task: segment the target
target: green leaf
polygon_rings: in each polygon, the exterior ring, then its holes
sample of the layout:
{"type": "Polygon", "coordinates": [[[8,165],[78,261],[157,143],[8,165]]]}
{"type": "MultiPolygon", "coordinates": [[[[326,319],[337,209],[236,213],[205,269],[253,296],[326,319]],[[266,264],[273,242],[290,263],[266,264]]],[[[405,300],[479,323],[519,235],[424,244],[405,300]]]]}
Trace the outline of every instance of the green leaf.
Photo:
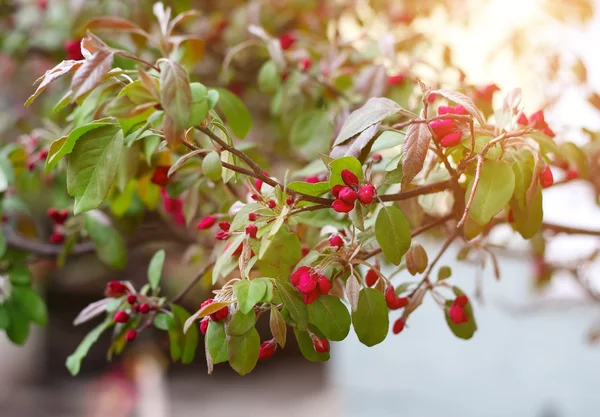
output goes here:
{"type": "Polygon", "coordinates": [[[205,176],[212,181],[218,181],[221,179],[222,171],[222,163],[220,155],[216,151],[212,151],[205,156],[202,162],[202,170],[205,176]]]}
{"type": "Polygon", "coordinates": [[[17,305],[10,300],[4,303],[4,305],[10,318],[9,324],[6,330],[6,334],[10,341],[18,345],[23,345],[26,341],[29,335],[29,318],[19,309],[17,305]]]}
{"type": "Polygon", "coordinates": [[[438,273],[437,280],[440,281],[450,278],[452,274],[452,271],[450,267],[446,266],[442,266],[438,271],[438,273]]]}
{"type": "Polygon", "coordinates": [[[311,337],[307,331],[303,331],[296,328],[294,328],[294,333],[299,347],[304,357],[310,361],[315,362],[324,362],[330,360],[330,353],[328,352],[321,353],[316,351],[314,348],[313,342],[311,337]]]}
{"type": "Polygon", "coordinates": [[[293,148],[299,151],[307,158],[315,158],[320,153],[328,152],[330,142],[333,135],[333,125],[326,110],[318,109],[312,109],[300,114],[294,121],[291,127],[290,134],[290,141],[293,148]]]}
{"type": "Polygon", "coordinates": [[[295,181],[297,182],[292,182],[287,185],[287,188],[304,194],[315,196],[319,196],[329,191],[330,189],[329,182],[325,182],[311,183],[300,181],[295,181]]]}
{"type": "Polygon", "coordinates": [[[110,126],[118,128],[118,124],[115,118],[104,118],[76,128],[70,132],[68,136],[60,138],[51,143],[45,166],[46,173],[50,172],[64,156],[71,153],[75,145],[80,138],[87,133],[93,130],[101,127],[110,126]]]}
{"type": "Polygon", "coordinates": [[[204,85],[200,83],[195,82],[190,84],[192,99],[191,115],[190,120],[188,124],[190,126],[194,126],[198,125],[205,119],[208,114],[209,108],[209,104],[207,98],[208,89],[204,85]]]}
{"type": "Polygon", "coordinates": [[[362,107],[351,113],[345,121],[334,143],[334,147],[338,145],[361,132],[369,127],[402,110],[400,106],[393,101],[383,97],[372,97],[362,107]]]}
{"type": "Polygon", "coordinates": [[[234,314],[228,324],[226,330],[229,335],[237,336],[241,336],[248,332],[254,326],[256,319],[256,313],[252,310],[246,313],[241,310],[237,310],[234,314]]]}
{"type": "Polygon", "coordinates": [[[332,161],[329,163],[330,175],[329,185],[331,189],[336,185],[344,185],[344,183],[341,176],[341,172],[346,169],[352,172],[357,176],[359,180],[363,180],[363,175],[362,164],[355,158],[351,156],[346,156],[332,161]]]}
{"type": "Polygon", "coordinates": [[[165,59],[161,59],[161,68],[160,79],[161,83],[160,100],[162,106],[165,112],[172,120],[176,130],[181,131],[187,127],[190,120],[192,103],[192,92],[187,71],[179,64],[171,60],[165,59]]]}
{"type": "Polygon", "coordinates": [[[270,329],[273,336],[282,349],[284,348],[286,343],[287,330],[287,326],[285,320],[282,315],[279,311],[276,306],[271,306],[270,321],[270,329]]]}
{"type": "Polygon", "coordinates": [[[277,281],[276,286],[283,303],[289,313],[291,318],[299,329],[306,329],[308,322],[308,313],[306,305],[303,302],[295,288],[288,282],[277,281]]]}
{"type": "Polygon", "coordinates": [[[84,218],[84,227],[94,244],[99,259],[106,264],[114,268],[121,269],[126,265],[127,259],[127,249],[125,241],[121,233],[109,224],[107,219],[105,222],[103,215],[93,212],[87,214],[84,218]]]}
{"type": "Polygon", "coordinates": [[[231,239],[229,239],[227,248],[218,256],[217,260],[213,269],[212,284],[214,285],[220,276],[226,265],[231,261],[233,254],[238,247],[242,243],[245,238],[245,234],[239,234],[231,239]]]}
{"type": "Polygon", "coordinates": [[[296,264],[301,258],[301,244],[297,235],[289,231],[287,227],[283,227],[273,236],[265,235],[261,241],[261,250],[259,254],[259,261],[257,261],[257,265],[260,270],[265,276],[275,278],[287,278],[291,266],[296,264]]]}
{"type": "Polygon", "coordinates": [[[178,332],[179,351],[181,355],[181,361],[183,364],[190,363],[194,360],[199,338],[199,330],[197,326],[191,326],[184,335],[183,332],[183,325],[190,316],[190,314],[182,307],[172,303],[171,307],[175,320],[175,325],[173,330],[169,332],[170,336],[174,332],[178,332]]]}
{"type": "Polygon", "coordinates": [[[384,131],[375,141],[372,146],[371,151],[376,152],[398,146],[402,144],[404,140],[404,136],[402,133],[395,131],[384,131]]]}
{"type": "Polygon", "coordinates": [[[153,256],[149,264],[148,269],[147,275],[150,286],[154,291],[158,288],[162,272],[166,254],[164,250],[158,250],[153,256]]]}
{"type": "Polygon", "coordinates": [[[30,320],[42,326],[46,326],[48,319],[48,314],[45,302],[39,294],[30,287],[18,286],[13,286],[11,292],[11,303],[14,309],[16,309],[24,315],[30,320]]]}
{"type": "Polygon", "coordinates": [[[260,348],[260,336],[254,327],[249,332],[242,336],[232,336],[229,338],[227,346],[229,362],[232,368],[240,375],[245,375],[252,371],[256,365],[260,348]]]}
{"type": "MultiPolygon", "coordinates": [[[[528,202],[527,199],[527,192],[532,183],[535,163],[532,154],[527,150],[520,150],[514,154],[514,160],[512,167],[515,179],[513,198],[521,209],[524,209],[528,202]]],[[[534,181],[539,181],[536,177],[534,181]]]]}
{"type": "Polygon", "coordinates": [[[226,89],[221,88],[217,88],[219,96],[218,106],[223,113],[229,126],[234,134],[236,136],[241,139],[245,138],[249,132],[252,126],[252,120],[249,112],[245,105],[238,96],[226,89]]]}
{"type": "Polygon", "coordinates": [[[242,280],[235,283],[233,287],[234,294],[235,294],[241,311],[244,313],[250,312],[253,308],[263,297],[267,288],[266,284],[264,280],[242,280]]]}
{"type": "Polygon", "coordinates": [[[524,239],[530,239],[538,233],[541,229],[543,221],[543,201],[542,190],[538,187],[530,202],[522,208],[513,197],[511,201],[511,208],[513,215],[515,228],[524,239]]]}
{"type": "MultiPolygon", "coordinates": [[[[504,162],[498,161],[485,161],[481,169],[480,180],[475,193],[469,215],[480,225],[485,225],[497,214],[507,206],[513,194],[515,186],[515,177],[512,168],[504,162]]],[[[469,183],[466,193],[466,201],[468,201],[474,182],[473,178],[469,183]]]]}
{"type": "Polygon", "coordinates": [[[360,341],[367,346],[373,346],[382,342],[387,336],[389,324],[388,308],[383,294],[375,289],[371,288],[363,288],[359,293],[358,305],[356,310],[352,312],[352,321],[354,329],[360,341]]]}
{"type": "Polygon", "coordinates": [[[23,286],[27,286],[31,284],[31,275],[28,268],[23,264],[19,263],[11,266],[8,272],[9,274],[9,279],[12,285],[16,285],[23,286]]]}
{"type": "MultiPolygon", "coordinates": [[[[470,339],[474,334],[477,329],[477,326],[475,318],[473,314],[472,306],[469,299],[469,301],[463,309],[468,317],[468,322],[460,324],[457,324],[451,321],[449,315],[449,309],[447,308],[444,309],[445,318],[448,325],[453,334],[459,338],[464,339],[470,339]]],[[[460,296],[465,294],[457,287],[452,288],[456,296],[460,296]]],[[[452,300],[448,300],[445,307],[450,307],[452,304],[452,300]]]]}
{"type": "Polygon", "coordinates": [[[0,304],[0,329],[7,329],[10,325],[10,317],[8,308],[4,304],[0,304]]]}
{"type": "Polygon", "coordinates": [[[267,60],[261,67],[259,71],[258,78],[258,87],[261,92],[269,94],[274,93],[277,91],[281,84],[281,77],[273,60],[267,60]]]}
{"type": "Polygon", "coordinates": [[[309,317],[311,322],[316,325],[319,330],[324,334],[327,339],[335,341],[340,341],[345,339],[349,332],[351,324],[351,318],[348,310],[338,297],[327,295],[320,295],[313,303],[308,306],[309,317]]]}
{"type": "Polygon", "coordinates": [[[205,344],[214,364],[222,363],[228,361],[227,336],[223,322],[215,322],[210,319],[205,338],[205,344]]]}
{"type": "Polygon", "coordinates": [[[74,376],[78,374],[80,370],[81,362],[87,355],[91,347],[99,338],[102,333],[114,324],[113,318],[109,315],[105,320],[90,332],[86,336],[74,352],[66,359],[66,366],[70,373],[74,376]]]}
{"type": "Polygon", "coordinates": [[[123,133],[118,126],[110,125],[92,130],[81,137],[77,142],[69,158],[69,163],[67,171],[67,189],[70,195],[75,197],[74,213],[76,214],[96,208],[103,202],[116,176],[124,140],[123,133]]]}
{"type": "Polygon", "coordinates": [[[403,256],[409,250],[411,243],[411,236],[410,225],[403,212],[399,209],[393,206],[382,206],[378,214],[375,224],[375,236],[387,260],[395,265],[399,265],[403,256]]]}
{"type": "Polygon", "coordinates": [[[173,316],[170,315],[165,313],[158,313],[154,319],[153,323],[156,328],[167,331],[173,329],[175,323],[174,322],[173,316]]]}

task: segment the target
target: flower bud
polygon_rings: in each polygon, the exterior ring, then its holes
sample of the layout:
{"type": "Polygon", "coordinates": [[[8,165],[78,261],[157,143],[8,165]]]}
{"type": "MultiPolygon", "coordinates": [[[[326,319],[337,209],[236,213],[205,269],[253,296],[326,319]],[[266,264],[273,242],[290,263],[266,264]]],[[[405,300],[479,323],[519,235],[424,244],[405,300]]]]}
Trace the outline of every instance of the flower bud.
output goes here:
{"type": "Polygon", "coordinates": [[[126,334],[126,338],[127,342],[132,342],[136,339],[137,335],[137,331],[132,329],[129,329],[126,334]]]}
{"type": "Polygon", "coordinates": [[[290,49],[293,46],[296,41],[296,37],[291,33],[288,32],[281,35],[279,39],[280,45],[283,51],[290,49]]]}
{"type": "Polygon", "coordinates": [[[330,348],[330,347],[329,343],[327,339],[316,337],[318,336],[313,336],[312,338],[315,351],[316,351],[320,353],[324,353],[329,352],[330,348]]]}
{"type": "Polygon", "coordinates": [[[274,209],[277,205],[276,201],[274,200],[269,200],[267,203],[267,204],[269,208],[274,209]]]}
{"type": "Polygon", "coordinates": [[[247,225],[245,229],[245,233],[252,238],[256,238],[257,236],[258,227],[255,225],[247,225]]]}
{"type": "Polygon", "coordinates": [[[211,314],[210,317],[213,321],[218,322],[216,321],[221,321],[227,318],[229,311],[229,309],[227,305],[214,313],[211,314]]]}
{"type": "Polygon", "coordinates": [[[252,221],[256,221],[258,216],[257,215],[256,213],[249,213],[248,216],[248,220],[254,222],[252,221]]]}
{"type": "Polygon", "coordinates": [[[379,276],[375,270],[374,269],[370,269],[367,273],[365,279],[365,283],[368,287],[372,287],[376,283],[379,278],[379,276]]]}
{"type": "Polygon", "coordinates": [[[521,112],[518,117],[517,120],[517,124],[518,124],[522,126],[527,126],[529,123],[529,121],[526,115],[522,112],[521,112]]]}
{"type": "Polygon", "coordinates": [[[329,240],[330,246],[337,247],[339,250],[344,244],[343,240],[340,235],[333,235],[329,240]]]}
{"type": "Polygon", "coordinates": [[[461,131],[455,131],[444,136],[439,142],[442,147],[451,147],[459,145],[462,139],[463,135],[461,131]]]}
{"type": "Polygon", "coordinates": [[[228,232],[230,228],[230,223],[227,221],[221,221],[220,223],[219,221],[218,227],[225,232],[228,232]]]}
{"type": "Polygon", "coordinates": [[[295,200],[294,197],[290,196],[286,198],[286,204],[289,206],[293,205],[295,200]]]}
{"type": "Polygon", "coordinates": [[[398,75],[391,76],[387,78],[387,85],[389,86],[398,85],[403,83],[405,79],[405,76],[401,74],[396,74],[398,75]]]}
{"type": "Polygon", "coordinates": [[[342,170],[341,175],[343,181],[347,186],[351,186],[358,185],[359,181],[357,175],[352,172],[346,169],[342,170]]]}
{"type": "Polygon", "coordinates": [[[328,294],[331,289],[332,285],[330,280],[326,277],[325,276],[321,276],[318,280],[318,287],[321,294],[328,294]]]}
{"type": "Polygon", "coordinates": [[[314,184],[319,182],[319,177],[316,175],[312,176],[310,176],[306,178],[305,177],[305,182],[308,183],[314,184]]]}
{"type": "Polygon", "coordinates": [[[254,183],[256,190],[260,192],[263,184],[263,181],[259,179],[256,179],[254,183]]]}
{"type": "Polygon", "coordinates": [[[375,188],[372,184],[368,184],[361,187],[360,188],[358,193],[358,197],[359,201],[363,204],[371,204],[373,201],[375,193],[375,188]]]}
{"type": "Polygon", "coordinates": [[[273,339],[263,342],[260,346],[259,355],[259,359],[266,359],[272,356],[276,350],[277,346],[277,344],[274,338],[273,339]]]}
{"type": "Polygon", "coordinates": [[[230,234],[224,231],[223,231],[216,233],[215,238],[218,240],[227,240],[230,236],[230,234]]]}
{"type": "Polygon", "coordinates": [[[393,325],[393,329],[392,329],[394,334],[399,334],[404,329],[405,325],[405,320],[402,318],[400,318],[396,320],[393,325]]]}
{"type": "Polygon", "coordinates": [[[127,302],[131,305],[135,304],[136,300],[137,302],[137,297],[135,295],[131,294],[130,293],[127,297],[127,302]]]}
{"type": "Polygon", "coordinates": [[[318,289],[316,289],[311,292],[312,293],[304,294],[303,297],[303,302],[307,305],[309,305],[313,303],[318,297],[320,293],[318,289]]]}
{"type": "Polygon", "coordinates": [[[310,58],[303,58],[305,59],[301,59],[299,63],[300,69],[302,72],[306,72],[311,68],[312,64],[312,62],[310,58]]]}
{"type": "Polygon", "coordinates": [[[114,322],[117,323],[126,323],[129,319],[129,314],[124,311],[119,311],[117,312],[116,312],[113,318],[114,322]]]}
{"type": "Polygon", "coordinates": [[[339,193],[344,186],[337,184],[339,185],[335,185],[331,190],[333,196],[337,198],[339,195],[339,193]]]}
{"type": "Polygon", "coordinates": [[[468,317],[462,307],[456,304],[453,304],[450,308],[448,313],[451,321],[456,324],[460,324],[467,323],[468,321],[468,317]]]}
{"type": "Polygon", "coordinates": [[[209,323],[209,317],[204,317],[200,322],[199,328],[202,335],[205,336],[206,334],[209,323]]]}
{"type": "Polygon", "coordinates": [[[550,187],[554,182],[553,174],[550,167],[546,166],[544,170],[540,172],[539,176],[541,185],[544,188],[550,187]]]}
{"type": "Polygon", "coordinates": [[[346,203],[350,204],[354,204],[358,197],[357,193],[349,187],[345,187],[340,190],[338,198],[346,203]]]}
{"type": "Polygon", "coordinates": [[[162,165],[157,167],[156,168],[152,176],[151,181],[152,183],[161,187],[165,187],[168,183],[169,182],[169,178],[168,173],[171,167],[169,166],[162,165]]]}
{"type": "Polygon", "coordinates": [[[459,295],[461,296],[457,296],[453,303],[454,305],[458,305],[459,307],[463,308],[467,305],[469,301],[467,296],[465,295],[459,295]]]}
{"type": "Polygon", "coordinates": [[[420,244],[416,243],[411,246],[406,254],[406,263],[407,269],[412,276],[422,273],[425,271],[428,265],[428,257],[426,251],[420,244]]]}
{"type": "Polygon", "coordinates": [[[217,219],[217,217],[210,215],[203,218],[203,219],[199,221],[196,227],[199,230],[203,230],[207,229],[211,227],[216,223],[217,219]]]}
{"type": "Polygon", "coordinates": [[[150,309],[150,308],[149,304],[145,303],[144,303],[140,305],[140,312],[141,314],[145,314],[149,313],[150,309]]]}
{"type": "Polygon", "coordinates": [[[65,235],[61,233],[57,232],[55,232],[50,236],[49,241],[50,243],[55,244],[60,244],[64,243],[65,239],[65,235]]]}
{"type": "Polygon", "coordinates": [[[354,204],[350,204],[345,202],[345,201],[338,199],[332,203],[332,207],[336,212],[343,213],[347,213],[351,211],[354,207],[354,204]]]}
{"type": "Polygon", "coordinates": [[[566,172],[566,176],[567,180],[573,180],[579,178],[579,171],[576,169],[568,169],[566,172]]]}

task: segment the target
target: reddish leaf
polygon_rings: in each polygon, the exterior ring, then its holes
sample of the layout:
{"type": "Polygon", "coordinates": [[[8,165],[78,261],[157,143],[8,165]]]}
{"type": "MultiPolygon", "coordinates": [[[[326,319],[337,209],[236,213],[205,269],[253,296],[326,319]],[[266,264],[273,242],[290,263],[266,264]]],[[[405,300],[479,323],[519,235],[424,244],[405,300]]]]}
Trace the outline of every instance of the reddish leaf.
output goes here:
{"type": "Polygon", "coordinates": [[[452,90],[442,89],[432,91],[433,94],[437,94],[441,95],[449,100],[454,102],[459,105],[463,106],[473,117],[477,119],[477,120],[481,126],[486,126],[486,123],[481,113],[477,108],[472,100],[467,96],[459,92],[452,90]]]}
{"type": "Polygon", "coordinates": [[[98,85],[104,80],[104,76],[111,70],[114,56],[114,52],[100,48],[90,59],[87,59],[74,75],[71,86],[73,101],[94,89],[98,85]]]}
{"type": "Polygon", "coordinates": [[[128,20],[117,17],[105,16],[101,16],[88,21],[84,28],[85,29],[101,30],[118,31],[122,31],[136,33],[147,37],[149,33],[147,33],[134,23],[128,20]]]}
{"type": "Polygon", "coordinates": [[[192,104],[192,96],[189,79],[187,72],[181,65],[171,60],[165,59],[161,59],[161,82],[160,101],[165,112],[171,120],[176,131],[181,131],[186,128],[190,117],[190,111],[192,104]]]}
{"type": "Polygon", "coordinates": [[[185,20],[192,17],[200,16],[201,12],[197,10],[188,10],[177,15],[168,25],[168,33],[171,34],[171,33],[176,26],[185,20]]]}
{"type": "Polygon", "coordinates": [[[403,187],[409,184],[422,169],[424,164],[431,139],[431,133],[427,124],[423,123],[419,123],[408,126],[403,146],[402,168],[403,172],[402,185],[403,187]]]}
{"type": "Polygon", "coordinates": [[[55,67],[49,70],[41,77],[36,80],[34,84],[40,83],[35,92],[28,99],[25,104],[25,107],[28,107],[33,101],[40,94],[47,88],[50,83],[64,75],[68,73],[76,70],[83,65],[84,61],[67,60],[62,62],[55,67]]]}

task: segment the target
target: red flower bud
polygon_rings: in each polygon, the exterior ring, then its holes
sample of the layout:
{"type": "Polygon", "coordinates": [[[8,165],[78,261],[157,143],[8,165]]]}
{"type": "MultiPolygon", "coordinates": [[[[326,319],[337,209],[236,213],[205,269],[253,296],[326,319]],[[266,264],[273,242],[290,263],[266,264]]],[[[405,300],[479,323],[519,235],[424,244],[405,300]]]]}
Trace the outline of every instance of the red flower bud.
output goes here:
{"type": "Polygon", "coordinates": [[[66,210],[58,210],[54,208],[50,208],[47,213],[50,218],[57,224],[64,224],[67,219],[70,213],[66,210]]]}
{"type": "Polygon", "coordinates": [[[60,244],[64,243],[65,239],[65,235],[61,233],[57,232],[55,232],[50,236],[49,241],[50,243],[55,244],[60,244]]]}
{"type": "Polygon", "coordinates": [[[213,301],[213,299],[209,299],[205,300],[205,301],[201,303],[200,308],[202,308],[206,306],[207,305],[211,304],[213,301]]]}
{"type": "Polygon", "coordinates": [[[259,359],[266,359],[272,356],[276,350],[277,344],[275,340],[276,339],[271,339],[271,340],[263,342],[260,346],[259,355],[259,359]]]}
{"type": "Polygon", "coordinates": [[[573,180],[579,178],[579,173],[577,169],[568,169],[566,173],[566,176],[567,180],[573,180]]]}
{"type": "Polygon", "coordinates": [[[349,212],[354,208],[354,204],[350,204],[343,201],[344,200],[336,199],[332,204],[332,208],[337,212],[343,213],[347,213],[349,212]]]}
{"type": "Polygon", "coordinates": [[[351,186],[358,185],[359,180],[358,179],[357,175],[350,171],[346,169],[342,170],[341,175],[343,181],[347,186],[351,186]]]}
{"type": "Polygon", "coordinates": [[[451,106],[439,106],[437,110],[438,115],[452,114],[453,110],[451,106]]]}
{"type": "Polygon", "coordinates": [[[315,289],[314,291],[308,294],[304,294],[303,297],[303,302],[307,305],[309,305],[313,303],[318,297],[320,293],[318,289],[315,289]]]}
{"type": "Polygon", "coordinates": [[[444,136],[440,141],[440,145],[443,147],[451,147],[456,146],[461,143],[462,137],[462,133],[461,131],[458,131],[454,132],[444,136]]]}
{"type": "Polygon", "coordinates": [[[427,102],[430,104],[434,102],[436,99],[437,98],[437,94],[435,93],[431,93],[427,98],[427,102]]]}
{"type": "Polygon", "coordinates": [[[269,208],[274,209],[277,205],[276,201],[274,200],[269,200],[267,203],[267,204],[269,208]]]}
{"type": "Polygon", "coordinates": [[[321,276],[318,280],[318,287],[321,294],[328,294],[331,289],[332,285],[330,280],[326,277],[325,276],[321,276]]]}
{"type": "Polygon", "coordinates": [[[41,161],[45,160],[46,159],[48,155],[48,151],[44,150],[42,151],[40,151],[38,155],[38,160],[41,161]]]}
{"type": "Polygon", "coordinates": [[[433,131],[436,137],[440,138],[445,136],[455,131],[458,127],[453,119],[442,119],[438,120],[430,121],[429,126],[433,131]]]}
{"type": "Polygon", "coordinates": [[[127,297],[127,302],[131,305],[136,304],[134,303],[138,300],[137,299],[136,295],[130,294],[127,297]]]}
{"type": "Polygon", "coordinates": [[[240,255],[242,253],[243,249],[243,243],[239,244],[237,248],[236,248],[232,254],[234,256],[240,255]]]}
{"type": "Polygon", "coordinates": [[[518,117],[517,119],[517,123],[522,126],[527,126],[529,123],[529,121],[525,113],[521,112],[518,117]]]}
{"type": "Polygon", "coordinates": [[[531,124],[533,128],[540,130],[544,129],[547,125],[545,120],[544,113],[541,109],[531,115],[529,119],[530,123],[531,124]]]}
{"type": "Polygon", "coordinates": [[[112,297],[118,297],[122,295],[128,291],[128,288],[120,282],[118,281],[111,281],[107,283],[105,292],[107,293],[107,296],[112,297]]]}
{"type": "Polygon", "coordinates": [[[256,194],[252,194],[251,197],[254,201],[258,201],[262,200],[262,197],[260,195],[256,194]]]}
{"type": "Polygon", "coordinates": [[[291,33],[288,32],[281,35],[279,39],[280,45],[281,47],[284,51],[292,47],[296,41],[296,40],[295,36],[291,33]]]}
{"type": "Polygon", "coordinates": [[[463,308],[467,305],[469,301],[467,296],[463,295],[459,295],[461,296],[457,296],[453,303],[453,304],[457,305],[462,308],[463,308]]]}
{"type": "Polygon", "coordinates": [[[221,321],[227,318],[229,311],[228,306],[225,306],[219,310],[209,316],[214,321],[221,321]]]}
{"type": "Polygon", "coordinates": [[[256,213],[249,213],[248,216],[248,220],[254,222],[252,221],[256,221],[257,217],[258,217],[256,213]]]}
{"type": "Polygon", "coordinates": [[[257,234],[258,228],[256,225],[247,225],[244,232],[252,238],[256,238],[257,234]]]}
{"type": "Polygon", "coordinates": [[[542,129],[542,131],[543,133],[551,138],[554,138],[556,135],[554,131],[548,127],[547,126],[542,129]]]}
{"type": "Polygon", "coordinates": [[[296,287],[300,292],[304,294],[308,294],[314,291],[318,283],[318,279],[313,273],[307,272],[300,275],[299,280],[296,287]]]}
{"type": "Polygon", "coordinates": [[[312,62],[310,58],[303,58],[305,59],[301,59],[299,63],[300,64],[300,68],[302,72],[306,72],[311,68],[312,64],[312,62]]]}
{"type": "Polygon", "coordinates": [[[165,187],[168,184],[169,180],[168,172],[170,168],[170,166],[166,166],[162,165],[163,166],[158,166],[155,170],[151,179],[151,182],[161,187],[165,187]]]}
{"type": "Polygon", "coordinates": [[[218,240],[227,240],[230,236],[230,234],[224,231],[223,231],[216,233],[215,238],[218,240]]]}
{"type": "Polygon", "coordinates": [[[479,88],[475,91],[475,97],[479,100],[491,103],[493,99],[493,96],[495,92],[500,90],[500,89],[497,85],[493,84],[488,84],[490,85],[486,85],[479,88]]]}
{"type": "Polygon", "coordinates": [[[331,190],[333,196],[337,198],[339,195],[339,193],[344,186],[340,185],[335,185],[331,190]]]}
{"type": "Polygon", "coordinates": [[[338,248],[338,249],[342,247],[344,244],[344,243],[340,235],[333,235],[329,240],[330,246],[333,246],[338,248]]]}
{"type": "Polygon", "coordinates": [[[298,285],[300,281],[300,277],[305,274],[310,274],[311,270],[311,268],[307,266],[301,266],[292,273],[291,277],[291,281],[292,285],[296,286],[298,285]]]}
{"type": "Polygon", "coordinates": [[[120,311],[116,312],[113,319],[115,323],[126,323],[129,319],[129,314],[124,311],[120,311]]]}
{"type": "Polygon", "coordinates": [[[379,276],[375,270],[374,269],[370,269],[367,273],[365,279],[365,283],[368,287],[372,287],[376,283],[379,278],[379,276]]]}
{"type": "Polygon", "coordinates": [[[137,335],[137,331],[132,329],[129,329],[126,334],[126,338],[127,342],[132,342],[136,339],[137,335]]]}
{"type": "Polygon", "coordinates": [[[400,318],[396,320],[393,325],[393,329],[392,329],[394,334],[399,334],[404,329],[405,325],[405,320],[402,318],[400,318]]]}
{"type": "Polygon", "coordinates": [[[401,74],[396,74],[398,75],[391,76],[387,78],[387,85],[389,86],[398,85],[403,83],[405,79],[405,76],[401,74]]]}
{"type": "Polygon", "coordinates": [[[64,44],[64,48],[67,53],[67,59],[72,60],[83,60],[84,57],[81,51],[81,38],[76,40],[67,40],[64,44]]]}
{"type": "Polygon", "coordinates": [[[553,174],[550,167],[546,166],[544,170],[540,172],[539,176],[541,185],[544,188],[550,187],[554,182],[553,174]]]}
{"type": "Polygon", "coordinates": [[[211,227],[216,223],[217,219],[217,217],[210,215],[209,215],[200,220],[196,227],[199,230],[203,230],[207,229],[211,227]]]}
{"type": "Polygon", "coordinates": [[[302,257],[304,257],[310,252],[309,248],[305,247],[302,247],[301,249],[301,253],[302,257]]]}
{"type": "Polygon", "coordinates": [[[200,322],[199,328],[201,333],[205,336],[206,334],[209,323],[209,317],[204,317],[200,322]]]}
{"type": "Polygon", "coordinates": [[[313,345],[315,350],[320,353],[324,353],[329,352],[330,348],[330,346],[328,340],[326,339],[313,336],[312,338],[313,342],[313,345]]]}
{"type": "Polygon", "coordinates": [[[290,206],[293,205],[295,200],[294,197],[290,196],[289,195],[286,199],[286,204],[290,206]]]}
{"type": "Polygon", "coordinates": [[[353,205],[356,200],[357,200],[358,196],[356,192],[349,187],[345,187],[340,190],[338,198],[346,203],[351,204],[353,205]]]}
{"type": "Polygon", "coordinates": [[[377,163],[381,162],[382,158],[382,155],[378,153],[372,155],[371,158],[374,163],[377,163]]]}
{"type": "Polygon", "coordinates": [[[395,305],[397,297],[396,297],[394,288],[391,284],[386,290],[385,295],[386,303],[390,309],[396,309],[391,307],[395,305]]]}
{"type": "Polygon", "coordinates": [[[310,183],[318,183],[319,181],[319,177],[316,175],[312,176],[310,176],[305,179],[305,182],[310,183]]]}
{"type": "Polygon", "coordinates": [[[467,323],[469,320],[467,315],[463,309],[463,308],[456,304],[453,304],[450,308],[448,313],[451,321],[456,324],[460,324],[467,323]]]}
{"type": "Polygon", "coordinates": [[[260,192],[263,184],[263,181],[259,179],[256,179],[254,183],[255,185],[256,190],[260,192]]]}
{"type": "Polygon", "coordinates": [[[139,313],[140,309],[140,308],[139,304],[136,304],[132,306],[132,312],[135,313],[139,313]]]}
{"type": "Polygon", "coordinates": [[[360,188],[358,194],[358,200],[363,204],[371,204],[373,201],[375,193],[375,188],[372,184],[368,184],[361,187],[360,188]]]}
{"type": "Polygon", "coordinates": [[[144,303],[140,305],[140,312],[141,314],[145,314],[149,313],[150,309],[150,308],[149,304],[145,303],[144,303]]]}
{"type": "Polygon", "coordinates": [[[228,232],[230,228],[230,223],[227,221],[221,221],[220,223],[219,221],[218,227],[222,230],[226,232],[228,232]]]}

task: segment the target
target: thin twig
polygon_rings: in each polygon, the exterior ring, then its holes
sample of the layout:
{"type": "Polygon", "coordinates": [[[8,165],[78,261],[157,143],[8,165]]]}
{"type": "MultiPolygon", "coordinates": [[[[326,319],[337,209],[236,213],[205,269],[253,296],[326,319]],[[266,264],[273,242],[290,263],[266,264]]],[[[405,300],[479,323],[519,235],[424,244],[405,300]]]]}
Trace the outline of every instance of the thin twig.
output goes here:
{"type": "Polygon", "coordinates": [[[591,230],[582,228],[565,226],[548,223],[542,223],[542,229],[551,231],[555,233],[576,234],[581,235],[596,236],[600,236],[600,230],[591,230]]]}
{"type": "Polygon", "coordinates": [[[207,272],[210,269],[214,266],[215,262],[213,261],[208,264],[202,268],[192,280],[187,285],[172,301],[172,303],[177,303],[182,300],[185,296],[203,277],[207,272]]]}
{"type": "MultiPolygon", "coordinates": [[[[3,230],[7,242],[7,246],[14,249],[22,250],[34,255],[41,257],[53,258],[59,255],[63,250],[63,245],[52,244],[30,239],[22,236],[16,233],[10,228],[5,226],[3,230]]],[[[74,255],[89,253],[95,251],[95,245],[91,242],[85,242],[74,245],[69,254],[74,255]]]]}
{"type": "Polygon", "coordinates": [[[450,179],[442,181],[428,184],[410,190],[404,191],[395,194],[381,195],[380,198],[382,202],[391,201],[397,201],[409,199],[417,196],[422,195],[431,194],[447,190],[453,186],[453,181],[450,179]]]}
{"type": "Polygon", "coordinates": [[[478,161],[476,171],[476,173],[471,191],[469,197],[468,201],[465,207],[463,215],[460,221],[458,223],[456,228],[461,228],[466,221],[471,206],[473,202],[476,191],[481,178],[481,172],[484,160],[484,154],[480,154],[476,157],[478,157],[478,161]]]}

